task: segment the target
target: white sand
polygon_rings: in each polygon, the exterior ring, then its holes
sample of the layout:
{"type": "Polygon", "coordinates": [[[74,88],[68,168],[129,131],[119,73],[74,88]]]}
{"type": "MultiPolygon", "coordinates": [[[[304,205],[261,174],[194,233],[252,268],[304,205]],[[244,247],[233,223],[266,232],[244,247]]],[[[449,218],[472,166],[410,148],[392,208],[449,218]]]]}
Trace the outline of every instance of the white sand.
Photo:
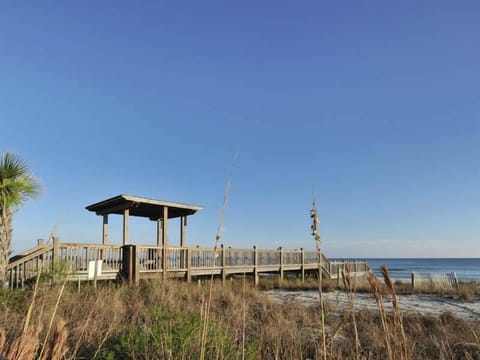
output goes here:
{"type": "MultiPolygon", "coordinates": [[[[437,295],[398,295],[399,303],[400,308],[404,314],[413,313],[427,315],[439,315],[444,312],[451,312],[462,318],[472,320],[480,320],[480,297],[473,298],[472,302],[466,302],[461,299],[437,295]]],[[[265,291],[271,299],[276,302],[281,303],[295,302],[307,305],[312,305],[318,302],[318,291],[300,291],[278,290],[265,291]]],[[[350,304],[347,293],[340,291],[323,293],[325,299],[331,303],[336,308],[340,310],[345,310],[349,308],[350,304]]],[[[372,295],[368,293],[356,293],[354,297],[354,304],[356,309],[363,309],[378,310],[377,305],[372,295]]],[[[392,305],[389,297],[385,299],[385,308],[391,310],[392,305]]]]}

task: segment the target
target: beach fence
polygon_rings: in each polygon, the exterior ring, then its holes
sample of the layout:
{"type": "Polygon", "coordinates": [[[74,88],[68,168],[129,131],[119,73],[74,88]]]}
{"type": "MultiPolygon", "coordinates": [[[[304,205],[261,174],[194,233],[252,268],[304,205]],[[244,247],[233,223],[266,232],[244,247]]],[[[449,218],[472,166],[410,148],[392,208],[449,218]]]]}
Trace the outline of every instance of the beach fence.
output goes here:
{"type": "Polygon", "coordinates": [[[458,290],[458,282],[457,277],[455,272],[440,273],[422,272],[418,272],[412,271],[411,276],[411,280],[412,288],[422,289],[449,290],[458,290]]]}

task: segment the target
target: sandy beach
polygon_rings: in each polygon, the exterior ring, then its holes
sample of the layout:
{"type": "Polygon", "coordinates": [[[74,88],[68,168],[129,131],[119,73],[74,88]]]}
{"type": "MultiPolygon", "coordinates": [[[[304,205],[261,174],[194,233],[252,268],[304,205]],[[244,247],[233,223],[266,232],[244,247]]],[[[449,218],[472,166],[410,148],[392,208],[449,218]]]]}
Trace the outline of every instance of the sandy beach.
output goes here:
{"type": "MultiPolygon", "coordinates": [[[[480,320],[480,296],[473,297],[471,302],[467,302],[455,297],[438,295],[423,294],[403,295],[398,295],[400,308],[404,314],[414,314],[431,315],[435,316],[445,312],[451,312],[464,319],[471,320],[480,320]]],[[[274,301],[280,303],[296,302],[307,305],[312,305],[318,302],[318,292],[314,290],[304,291],[274,290],[270,290],[265,293],[274,301]]],[[[345,310],[349,308],[350,304],[347,293],[340,291],[324,292],[324,298],[339,310],[345,310]]],[[[354,299],[354,305],[356,310],[366,309],[375,310],[379,309],[372,295],[368,293],[356,293],[354,299]]],[[[389,297],[385,297],[385,308],[391,311],[392,305],[389,297]]]]}

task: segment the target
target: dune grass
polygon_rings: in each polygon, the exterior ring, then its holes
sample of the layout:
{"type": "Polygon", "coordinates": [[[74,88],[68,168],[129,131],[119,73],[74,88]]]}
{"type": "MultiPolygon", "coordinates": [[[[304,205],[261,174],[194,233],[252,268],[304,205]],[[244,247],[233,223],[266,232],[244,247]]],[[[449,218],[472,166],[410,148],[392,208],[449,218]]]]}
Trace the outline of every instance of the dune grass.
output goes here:
{"type": "MultiPolygon", "coordinates": [[[[74,284],[59,284],[54,287],[42,285],[36,290],[34,307],[28,312],[35,290],[0,291],[0,354],[10,359],[197,359],[204,353],[206,359],[316,359],[325,357],[329,359],[388,358],[401,359],[480,358],[480,322],[471,322],[447,313],[439,317],[413,315],[403,316],[398,306],[390,313],[380,311],[383,300],[379,301],[379,311],[336,311],[334,303],[325,308],[326,342],[326,355],[323,351],[323,339],[319,323],[320,305],[306,306],[296,303],[279,304],[271,301],[262,291],[254,289],[248,281],[245,287],[243,281],[232,281],[223,287],[217,281],[212,285],[210,313],[205,314],[205,301],[209,287],[173,281],[165,283],[145,282],[133,287],[110,284],[97,288],[85,286],[79,291],[74,284]],[[210,317],[208,324],[208,337],[202,342],[206,315],[210,317]],[[31,318],[25,329],[25,319],[27,312],[31,318]]],[[[384,290],[393,292],[395,285],[390,282],[391,288],[384,290]]],[[[377,297],[384,291],[378,285],[377,297]]],[[[349,288],[354,302],[354,288],[349,288]]]]}

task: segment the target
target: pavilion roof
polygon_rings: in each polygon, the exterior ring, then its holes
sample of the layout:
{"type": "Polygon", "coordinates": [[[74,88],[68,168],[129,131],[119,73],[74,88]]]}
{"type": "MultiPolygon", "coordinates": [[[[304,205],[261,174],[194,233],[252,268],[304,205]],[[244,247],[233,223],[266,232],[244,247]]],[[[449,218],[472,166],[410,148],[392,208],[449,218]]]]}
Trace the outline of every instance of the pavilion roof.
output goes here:
{"type": "Polygon", "coordinates": [[[144,217],[154,220],[161,219],[163,218],[163,211],[164,207],[168,207],[168,219],[191,215],[195,214],[198,210],[202,210],[204,207],[199,206],[161,200],[122,194],[93,204],[86,207],[86,209],[99,215],[118,214],[123,214],[125,209],[129,209],[129,214],[133,216],[144,217]]]}

